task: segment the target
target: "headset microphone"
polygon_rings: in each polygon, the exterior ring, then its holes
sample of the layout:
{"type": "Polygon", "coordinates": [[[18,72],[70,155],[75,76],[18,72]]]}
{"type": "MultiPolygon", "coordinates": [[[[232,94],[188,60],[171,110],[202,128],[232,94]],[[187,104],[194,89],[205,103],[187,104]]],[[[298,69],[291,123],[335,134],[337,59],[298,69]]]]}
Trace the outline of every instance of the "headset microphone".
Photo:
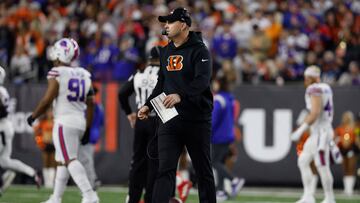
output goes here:
{"type": "Polygon", "coordinates": [[[163,29],[161,33],[163,35],[168,35],[168,31],[167,33],[166,29],[163,29]]]}

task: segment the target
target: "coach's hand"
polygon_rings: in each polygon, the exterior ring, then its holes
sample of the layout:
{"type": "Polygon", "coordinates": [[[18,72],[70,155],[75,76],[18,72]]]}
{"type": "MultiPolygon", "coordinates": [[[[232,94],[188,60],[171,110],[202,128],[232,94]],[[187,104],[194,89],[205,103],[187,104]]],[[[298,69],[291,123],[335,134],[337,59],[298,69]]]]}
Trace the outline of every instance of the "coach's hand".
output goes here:
{"type": "Polygon", "coordinates": [[[33,115],[29,115],[27,119],[27,122],[29,126],[33,126],[32,125],[35,120],[32,116],[33,115]]]}
{"type": "Polygon", "coordinates": [[[150,111],[148,106],[144,106],[140,108],[137,115],[140,120],[143,120],[148,118],[148,115],[150,111]]]}
{"type": "Polygon", "coordinates": [[[167,95],[164,100],[163,103],[166,108],[171,108],[176,104],[180,102],[181,100],[180,96],[177,94],[169,94],[171,95],[167,95]]]}
{"type": "Polygon", "coordinates": [[[127,116],[127,117],[131,126],[131,128],[134,128],[135,127],[136,119],[137,116],[136,113],[132,113],[128,115],[127,116]]]}

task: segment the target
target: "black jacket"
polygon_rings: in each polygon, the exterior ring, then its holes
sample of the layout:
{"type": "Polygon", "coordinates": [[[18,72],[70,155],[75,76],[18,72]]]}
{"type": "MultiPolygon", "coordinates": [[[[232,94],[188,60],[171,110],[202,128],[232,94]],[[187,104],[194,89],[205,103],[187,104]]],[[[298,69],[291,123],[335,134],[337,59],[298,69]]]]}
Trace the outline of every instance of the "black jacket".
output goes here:
{"type": "Polygon", "coordinates": [[[212,68],[211,65],[212,63],[210,54],[202,39],[200,32],[189,32],[189,38],[185,43],[178,47],[175,47],[173,42],[171,42],[160,51],[160,70],[157,85],[145,104],[151,109],[153,108],[150,103],[150,100],[163,92],[167,95],[174,93],[180,94],[181,102],[175,105],[175,107],[179,113],[180,117],[185,120],[211,120],[211,114],[213,106],[213,98],[210,88],[210,84],[212,68]]]}

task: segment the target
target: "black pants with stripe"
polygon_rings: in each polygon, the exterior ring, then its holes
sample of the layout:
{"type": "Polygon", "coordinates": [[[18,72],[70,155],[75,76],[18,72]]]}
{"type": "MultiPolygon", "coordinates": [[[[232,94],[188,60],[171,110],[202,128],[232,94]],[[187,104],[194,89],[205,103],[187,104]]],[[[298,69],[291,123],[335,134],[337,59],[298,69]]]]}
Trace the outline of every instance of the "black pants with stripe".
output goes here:
{"type": "Polygon", "coordinates": [[[210,149],[211,121],[186,121],[181,119],[179,115],[164,124],[160,123],[158,131],[159,168],[159,169],[153,192],[153,199],[152,203],[168,203],[170,198],[172,197],[175,186],[177,165],[179,157],[185,145],[186,146],[196,173],[198,182],[200,203],[216,203],[216,198],[214,180],[211,162],[210,149]]]}
{"type": "Polygon", "coordinates": [[[133,153],[130,171],[129,174],[129,203],[138,203],[141,198],[144,187],[146,191],[144,198],[146,203],[151,203],[153,187],[155,181],[158,168],[157,141],[156,131],[158,124],[157,117],[150,117],[146,120],[141,120],[137,119],[135,126],[134,140],[133,147],[133,153]]]}

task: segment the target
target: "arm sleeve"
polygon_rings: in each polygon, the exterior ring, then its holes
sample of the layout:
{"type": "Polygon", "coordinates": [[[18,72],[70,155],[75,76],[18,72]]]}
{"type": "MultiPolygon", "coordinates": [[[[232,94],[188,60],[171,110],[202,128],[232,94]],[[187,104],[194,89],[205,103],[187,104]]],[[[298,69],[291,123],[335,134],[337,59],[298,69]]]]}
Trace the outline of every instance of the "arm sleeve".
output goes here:
{"type": "Polygon", "coordinates": [[[210,54],[206,47],[204,46],[198,53],[195,57],[193,62],[195,75],[193,80],[188,86],[186,90],[186,93],[181,91],[180,96],[183,98],[199,95],[203,92],[209,87],[212,71],[212,63],[210,54]]]}
{"type": "Polygon", "coordinates": [[[58,82],[59,80],[60,72],[57,68],[53,68],[48,72],[47,77],[47,79],[49,79],[53,78],[57,80],[58,82]]]}
{"type": "Polygon", "coordinates": [[[146,101],[145,105],[149,107],[150,111],[154,108],[153,107],[150,102],[150,101],[161,93],[162,93],[163,89],[164,78],[163,73],[161,69],[161,64],[160,66],[160,70],[158,72],[158,78],[157,83],[152,93],[148,98],[146,101]]]}
{"type": "Polygon", "coordinates": [[[118,98],[120,102],[121,106],[121,108],[125,111],[126,115],[128,115],[132,113],[132,110],[129,103],[129,98],[134,92],[134,81],[132,76],[121,88],[118,95],[118,98]]]}
{"type": "Polygon", "coordinates": [[[311,86],[310,86],[306,89],[306,93],[310,95],[311,96],[321,96],[323,92],[321,88],[317,86],[313,85],[311,86]]]}

